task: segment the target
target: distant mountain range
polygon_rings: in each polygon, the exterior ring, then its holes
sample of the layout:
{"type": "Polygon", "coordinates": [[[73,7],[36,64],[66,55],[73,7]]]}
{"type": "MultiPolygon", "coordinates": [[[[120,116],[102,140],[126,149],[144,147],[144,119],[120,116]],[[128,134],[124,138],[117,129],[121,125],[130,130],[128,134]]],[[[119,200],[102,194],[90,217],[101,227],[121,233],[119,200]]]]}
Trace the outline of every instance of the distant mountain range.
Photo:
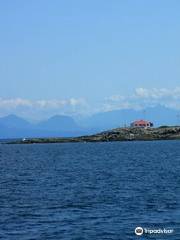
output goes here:
{"type": "Polygon", "coordinates": [[[79,126],[78,125],[72,117],[66,116],[57,115],[52,117],[45,121],[40,122],[37,124],[33,124],[22,118],[15,115],[10,115],[0,118],[0,138],[15,138],[36,137],[56,137],[63,136],[67,137],[72,136],[77,136],[82,134],[86,134],[86,133],[85,129],[79,126]]]}
{"type": "Polygon", "coordinates": [[[95,114],[90,117],[86,118],[76,121],[71,117],[68,116],[56,115],[46,120],[42,121],[37,124],[33,124],[22,118],[15,115],[10,115],[0,118],[0,139],[4,138],[45,137],[64,137],[77,136],[97,133],[97,132],[119,127],[129,126],[131,122],[137,119],[144,119],[144,118],[153,122],[155,126],[166,125],[180,125],[180,116],[178,111],[160,106],[155,106],[157,107],[148,108],[143,111],[137,111],[132,109],[120,110],[99,113],[95,114]]]}
{"type": "Polygon", "coordinates": [[[166,125],[180,125],[180,111],[175,110],[158,105],[158,106],[154,107],[150,107],[143,110],[139,110],[127,109],[113,111],[98,113],[86,119],[83,123],[85,126],[98,129],[109,129],[119,127],[129,126],[131,122],[135,120],[142,119],[146,119],[153,122],[155,126],[166,125]]]}

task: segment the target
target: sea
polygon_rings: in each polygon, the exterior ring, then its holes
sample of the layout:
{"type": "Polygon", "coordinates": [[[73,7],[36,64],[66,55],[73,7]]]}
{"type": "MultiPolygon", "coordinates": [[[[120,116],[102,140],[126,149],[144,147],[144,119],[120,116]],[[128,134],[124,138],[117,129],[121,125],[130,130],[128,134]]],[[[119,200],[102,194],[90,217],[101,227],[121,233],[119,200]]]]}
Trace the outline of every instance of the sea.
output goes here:
{"type": "Polygon", "coordinates": [[[148,239],[165,239],[180,240],[180,141],[133,141],[129,142],[82,143],[38,144],[0,144],[0,239],[5,240],[123,240],[148,239]],[[136,227],[142,227],[141,236],[136,235],[135,231],[136,227]]]}

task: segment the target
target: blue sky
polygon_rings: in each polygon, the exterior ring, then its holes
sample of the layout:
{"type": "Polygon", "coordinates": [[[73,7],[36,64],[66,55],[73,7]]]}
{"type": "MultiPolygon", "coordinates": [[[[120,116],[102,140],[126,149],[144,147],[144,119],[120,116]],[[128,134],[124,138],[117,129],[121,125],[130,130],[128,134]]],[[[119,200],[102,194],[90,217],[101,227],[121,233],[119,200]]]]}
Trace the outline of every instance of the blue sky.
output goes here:
{"type": "Polygon", "coordinates": [[[39,116],[44,114],[63,113],[85,113],[129,107],[134,108],[145,102],[154,104],[159,103],[173,107],[179,108],[178,102],[180,97],[180,44],[180,1],[176,0],[169,1],[163,0],[154,1],[132,0],[100,0],[96,1],[70,0],[62,1],[56,0],[52,1],[40,0],[25,1],[21,0],[8,0],[0,2],[0,31],[1,35],[0,54],[0,114],[15,112],[26,115],[39,112],[39,116]]]}

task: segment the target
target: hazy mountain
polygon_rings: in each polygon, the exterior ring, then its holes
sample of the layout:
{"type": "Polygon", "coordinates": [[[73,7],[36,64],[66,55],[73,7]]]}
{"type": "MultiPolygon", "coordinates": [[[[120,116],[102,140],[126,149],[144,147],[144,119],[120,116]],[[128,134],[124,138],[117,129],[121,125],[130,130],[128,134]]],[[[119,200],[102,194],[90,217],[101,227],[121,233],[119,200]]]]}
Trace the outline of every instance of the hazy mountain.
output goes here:
{"type": "Polygon", "coordinates": [[[56,136],[54,137],[63,136],[69,137],[72,136],[76,136],[85,134],[89,133],[85,129],[79,126],[72,117],[60,115],[56,115],[48,119],[37,124],[36,126],[37,130],[42,132],[43,130],[43,135],[46,134],[46,136],[56,136]]]}
{"type": "Polygon", "coordinates": [[[166,125],[180,125],[179,111],[177,110],[172,109],[164,107],[160,105],[159,106],[148,108],[147,107],[145,115],[147,119],[152,121],[153,122],[155,126],[166,125]]]}
{"type": "Polygon", "coordinates": [[[40,137],[55,137],[66,136],[64,137],[76,136],[85,134],[90,133],[77,125],[75,121],[71,117],[65,116],[56,115],[45,121],[43,121],[37,124],[32,124],[22,118],[19,117],[15,115],[8,115],[8,116],[0,118],[0,138],[9,138],[40,137]]]}
{"type": "Polygon", "coordinates": [[[81,129],[76,123],[73,118],[72,118],[68,116],[56,115],[52,117],[45,121],[40,122],[37,126],[40,129],[51,131],[76,131],[81,129]]]}
{"type": "Polygon", "coordinates": [[[29,122],[22,118],[12,114],[4,117],[2,117],[0,119],[0,125],[9,128],[21,128],[19,129],[27,128],[31,128],[32,126],[29,122]]]}
{"type": "Polygon", "coordinates": [[[129,126],[132,121],[139,119],[146,119],[152,121],[154,124],[154,126],[167,125],[180,125],[180,116],[178,111],[160,106],[148,108],[144,111],[138,111],[131,109],[121,110],[99,113],[78,122],[78,125],[72,117],[66,116],[56,115],[48,119],[37,124],[32,124],[22,118],[15,115],[9,115],[5,117],[0,118],[0,138],[12,138],[35,137],[56,137],[65,136],[63,137],[77,136],[90,134],[114,128],[119,127],[129,126]]]}
{"type": "Polygon", "coordinates": [[[155,126],[166,125],[180,125],[180,117],[178,120],[178,111],[164,107],[160,105],[159,105],[155,107],[150,107],[144,110],[137,110],[129,109],[112,111],[99,113],[95,114],[87,119],[86,119],[81,123],[85,126],[89,128],[96,128],[100,130],[110,129],[113,128],[120,127],[129,126],[132,121],[139,119],[146,119],[153,122],[155,126]]]}
{"type": "Polygon", "coordinates": [[[131,110],[127,109],[129,110],[119,110],[107,112],[104,112],[95,114],[84,121],[84,124],[88,127],[102,129],[102,130],[107,129],[118,127],[121,127],[126,125],[128,126],[130,122],[136,119],[140,118],[141,114],[140,113],[135,111],[136,110],[131,110]]]}

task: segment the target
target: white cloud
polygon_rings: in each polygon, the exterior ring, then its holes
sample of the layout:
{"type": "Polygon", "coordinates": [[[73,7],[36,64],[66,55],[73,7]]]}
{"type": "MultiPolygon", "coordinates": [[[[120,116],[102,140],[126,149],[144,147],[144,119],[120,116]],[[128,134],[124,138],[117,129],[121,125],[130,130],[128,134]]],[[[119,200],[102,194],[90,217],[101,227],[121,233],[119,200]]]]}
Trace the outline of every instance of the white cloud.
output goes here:
{"type": "Polygon", "coordinates": [[[84,107],[87,103],[85,99],[81,98],[77,99],[73,98],[70,98],[68,101],[68,103],[72,106],[84,105],[84,107]]]}
{"type": "Polygon", "coordinates": [[[137,110],[158,105],[158,104],[175,109],[180,109],[180,87],[172,89],[162,88],[154,88],[150,89],[144,88],[139,88],[135,89],[131,95],[127,95],[115,94],[106,98],[100,102],[92,102],[91,104],[87,103],[86,99],[82,98],[56,99],[44,99],[34,100],[19,98],[10,98],[8,99],[0,98],[0,115],[4,115],[12,113],[20,115],[25,117],[32,118],[39,118],[37,119],[45,118],[51,116],[55,114],[76,115],[87,115],[99,112],[105,111],[109,111],[121,109],[135,109],[137,110]]]}
{"type": "Polygon", "coordinates": [[[81,106],[86,104],[86,102],[84,99],[80,99],[72,98],[64,100],[55,100],[57,99],[49,100],[30,100],[19,98],[10,99],[6,99],[0,98],[0,108],[12,108],[25,107],[29,108],[33,107],[38,108],[61,108],[65,106],[73,106],[71,107],[77,106],[81,106]]]}
{"type": "Polygon", "coordinates": [[[18,98],[12,99],[4,99],[0,98],[0,108],[16,108],[20,106],[31,107],[32,107],[32,102],[30,100],[18,98]]]}
{"type": "Polygon", "coordinates": [[[136,97],[145,98],[159,99],[166,98],[180,98],[180,87],[178,87],[173,89],[159,88],[161,89],[155,88],[149,89],[143,88],[139,88],[135,89],[135,95],[136,97]]]}
{"type": "Polygon", "coordinates": [[[126,99],[127,98],[121,95],[113,95],[105,99],[108,101],[121,101],[126,99]]]}
{"type": "Polygon", "coordinates": [[[2,116],[7,115],[12,113],[15,114],[32,119],[40,119],[49,117],[56,114],[71,115],[83,114],[84,115],[88,110],[89,112],[89,107],[85,99],[81,98],[59,99],[53,99],[47,100],[43,99],[37,100],[32,100],[20,98],[16,98],[6,99],[0,98],[0,116],[2,116]]]}
{"type": "Polygon", "coordinates": [[[158,104],[164,105],[164,106],[176,109],[180,109],[180,102],[179,104],[180,98],[180,87],[177,87],[173,89],[161,88],[154,88],[150,89],[144,88],[137,88],[132,95],[123,96],[121,95],[114,95],[107,98],[104,105],[104,109],[108,109],[108,111],[116,109],[122,109],[127,108],[140,109],[157,105],[158,104]]]}

